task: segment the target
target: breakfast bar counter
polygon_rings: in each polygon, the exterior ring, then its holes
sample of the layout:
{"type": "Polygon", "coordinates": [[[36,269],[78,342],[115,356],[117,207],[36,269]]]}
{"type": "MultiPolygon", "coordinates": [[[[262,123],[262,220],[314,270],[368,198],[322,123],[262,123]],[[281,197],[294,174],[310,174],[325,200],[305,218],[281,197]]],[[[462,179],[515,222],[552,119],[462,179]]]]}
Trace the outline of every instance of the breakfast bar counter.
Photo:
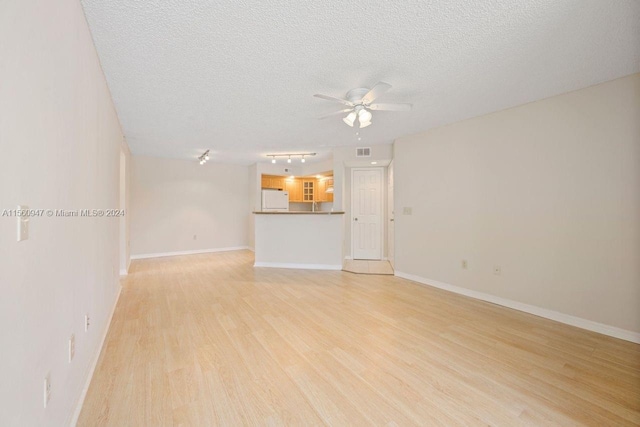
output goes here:
{"type": "Polygon", "coordinates": [[[290,211],[288,212],[254,212],[255,248],[255,267],[342,270],[343,249],[344,212],[319,211],[315,212],[303,211],[290,211]]]}
{"type": "Polygon", "coordinates": [[[297,215],[301,214],[306,215],[342,215],[346,212],[342,211],[296,211],[273,212],[269,211],[255,211],[254,214],[265,215],[297,215]]]}

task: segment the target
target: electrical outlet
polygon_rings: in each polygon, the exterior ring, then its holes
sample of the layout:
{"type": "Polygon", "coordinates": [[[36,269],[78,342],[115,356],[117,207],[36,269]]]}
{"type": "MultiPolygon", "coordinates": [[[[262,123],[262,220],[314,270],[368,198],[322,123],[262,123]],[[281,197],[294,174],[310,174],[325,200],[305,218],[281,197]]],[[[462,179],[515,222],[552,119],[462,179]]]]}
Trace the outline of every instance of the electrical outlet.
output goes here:
{"type": "Polygon", "coordinates": [[[194,234],[193,236],[193,240],[197,240],[197,235],[194,234]]]}
{"type": "Polygon", "coordinates": [[[494,275],[501,275],[501,267],[499,266],[494,266],[494,270],[493,268],[494,275]]]}
{"type": "Polygon", "coordinates": [[[44,378],[44,388],[43,393],[44,391],[44,399],[43,404],[44,402],[44,408],[46,408],[50,400],[51,396],[51,387],[50,374],[46,374],[48,375],[44,378]]]}
{"type": "Polygon", "coordinates": [[[90,324],[90,318],[88,313],[86,314],[85,315],[85,332],[88,332],[90,324]]]}
{"type": "Polygon", "coordinates": [[[69,355],[68,359],[69,363],[71,363],[75,355],[75,334],[72,334],[69,340],[68,353],[69,351],[68,357],[69,355]]]}
{"type": "Polygon", "coordinates": [[[461,261],[461,265],[462,269],[466,269],[468,268],[468,264],[467,260],[462,259],[464,260],[461,261]]]}
{"type": "Polygon", "coordinates": [[[403,207],[403,215],[412,215],[412,207],[403,207]]]}

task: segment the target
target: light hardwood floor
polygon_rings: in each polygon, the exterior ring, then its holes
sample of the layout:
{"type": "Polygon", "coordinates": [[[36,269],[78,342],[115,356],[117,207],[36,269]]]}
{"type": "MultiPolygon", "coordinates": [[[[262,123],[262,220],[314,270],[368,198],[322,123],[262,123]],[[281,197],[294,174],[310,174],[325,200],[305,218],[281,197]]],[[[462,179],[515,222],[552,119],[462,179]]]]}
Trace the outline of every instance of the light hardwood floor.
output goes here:
{"type": "Polygon", "coordinates": [[[399,425],[494,425],[562,425],[624,426],[640,424],[640,346],[390,276],[356,275],[350,273],[252,268],[253,254],[246,251],[134,261],[124,287],[79,420],[79,426],[264,425],[399,425]]]}

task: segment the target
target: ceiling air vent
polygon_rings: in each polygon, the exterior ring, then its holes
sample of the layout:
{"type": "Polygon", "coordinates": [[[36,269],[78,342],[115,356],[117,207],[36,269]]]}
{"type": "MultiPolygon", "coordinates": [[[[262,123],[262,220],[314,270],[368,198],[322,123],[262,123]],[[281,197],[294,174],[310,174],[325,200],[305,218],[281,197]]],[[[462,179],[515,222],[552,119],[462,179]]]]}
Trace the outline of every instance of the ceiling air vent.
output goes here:
{"type": "Polygon", "coordinates": [[[371,148],[367,147],[362,147],[360,148],[356,148],[356,157],[370,157],[371,155],[371,148]]]}

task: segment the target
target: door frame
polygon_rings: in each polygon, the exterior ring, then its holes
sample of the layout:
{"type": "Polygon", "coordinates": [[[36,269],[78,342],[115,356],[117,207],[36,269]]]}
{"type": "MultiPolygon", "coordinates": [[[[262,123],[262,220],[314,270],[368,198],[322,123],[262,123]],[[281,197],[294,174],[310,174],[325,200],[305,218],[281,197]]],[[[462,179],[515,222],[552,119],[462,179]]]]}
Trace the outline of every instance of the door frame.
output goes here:
{"type": "Polygon", "coordinates": [[[119,221],[119,265],[120,275],[127,275],[129,266],[129,254],[128,241],[127,224],[129,212],[126,211],[127,189],[127,157],[123,148],[121,146],[119,160],[119,207],[125,214],[120,216],[119,221]]]}
{"type": "Polygon", "coordinates": [[[386,214],[384,211],[384,202],[383,198],[384,194],[384,188],[386,184],[385,177],[385,167],[381,166],[375,167],[357,167],[351,168],[350,197],[350,223],[351,259],[355,259],[355,252],[354,248],[355,244],[353,223],[354,223],[354,173],[357,171],[379,171],[381,175],[379,204],[380,202],[379,211],[381,216],[380,225],[380,235],[379,260],[384,260],[384,250],[386,242],[385,236],[386,214]]]}
{"type": "Polygon", "coordinates": [[[394,175],[394,165],[393,158],[387,167],[387,207],[386,211],[387,215],[387,222],[386,220],[387,230],[386,237],[387,259],[391,265],[391,267],[395,269],[395,196],[395,183],[393,173],[394,175]]]}

